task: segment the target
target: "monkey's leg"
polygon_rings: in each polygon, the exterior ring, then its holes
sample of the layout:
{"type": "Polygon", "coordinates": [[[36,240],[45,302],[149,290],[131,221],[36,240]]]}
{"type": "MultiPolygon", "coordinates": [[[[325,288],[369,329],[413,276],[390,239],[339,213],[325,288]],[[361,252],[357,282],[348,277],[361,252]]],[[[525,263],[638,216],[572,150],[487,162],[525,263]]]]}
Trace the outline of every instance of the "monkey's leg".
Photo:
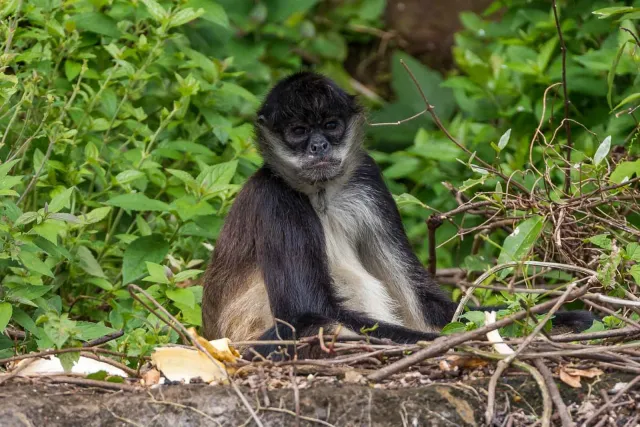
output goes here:
{"type": "MultiPolygon", "coordinates": [[[[363,327],[367,329],[366,335],[376,338],[387,339],[397,343],[415,343],[419,341],[432,341],[441,335],[437,333],[416,331],[400,326],[374,320],[361,314],[349,311],[341,311],[340,313],[330,317],[325,315],[308,313],[287,321],[295,330],[295,339],[319,334],[319,329],[323,328],[325,335],[338,332],[338,325],[342,326],[345,334],[359,334],[363,327]]],[[[277,323],[262,335],[258,340],[265,341],[275,341],[284,340],[289,341],[294,339],[294,332],[291,327],[282,323],[277,323]]],[[[253,346],[253,349],[264,357],[271,355],[272,358],[281,359],[284,352],[291,358],[294,354],[294,348],[290,345],[266,344],[253,346]]],[[[317,351],[306,352],[298,354],[298,358],[317,357],[321,353],[317,351]]]]}

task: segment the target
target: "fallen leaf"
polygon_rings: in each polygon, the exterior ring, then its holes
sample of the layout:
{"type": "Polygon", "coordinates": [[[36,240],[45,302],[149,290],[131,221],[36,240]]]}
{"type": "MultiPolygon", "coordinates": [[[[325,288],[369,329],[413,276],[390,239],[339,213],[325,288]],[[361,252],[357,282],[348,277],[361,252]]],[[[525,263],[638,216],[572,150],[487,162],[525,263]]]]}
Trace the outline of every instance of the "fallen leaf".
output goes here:
{"type": "Polygon", "coordinates": [[[593,378],[603,374],[604,373],[601,369],[593,367],[586,370],[567,367],[561,368],[570,375],[589,378],[593,378]]]}
{"type": "Polygon", "coordinates": [[[152,369],[143,374],[142,378],[143,384],[147,386],[151,386],[159,383],[160,381],[161,374],[160,373],[157,369],[152,369]]]}
{"type": "Polygon", "coordinates": [[[344,377],[344,381],[348,383],[358,383],[362,382],[364,378],[363,375],[359,373],[354,370],[350,370],[345,373],[344,377]]]}
{"type": "Polygon", "coordinates": [[[473,369],[485,366],[489,363],[487,360],[472,356],[467,356],[451,355],[442,360],[439,362],[439,366],[442,371],[450,371],[457,367],[465,369],[473,369]]]}
{"type": "Polygon", "coordinates": [[[581,384],[580,380],[580,376],[577,376],[571,375],[561,368],[560,371],[560,375],[559,375],[561,380],[568,385],[575,388],[580,388],[581,384]]]}
{"type": "Polygon", "coordinates": [[[231,341],[227,338],[223,338],[209,341],[197,334],[195,328],[189,328],[188,330],[189,334],[201,344],[215,359],[226,362],[232,363],[237,361],[241,356],[239,352],[229,345],[231,341]]]}

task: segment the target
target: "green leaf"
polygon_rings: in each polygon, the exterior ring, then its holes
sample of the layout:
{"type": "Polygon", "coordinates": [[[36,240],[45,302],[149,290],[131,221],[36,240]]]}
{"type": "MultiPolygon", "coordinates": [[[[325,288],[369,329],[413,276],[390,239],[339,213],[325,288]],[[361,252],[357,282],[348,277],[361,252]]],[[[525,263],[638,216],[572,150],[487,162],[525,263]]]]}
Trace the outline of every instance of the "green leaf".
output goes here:
{"type": "Polygon", "coordinates": [[[89,32],[115,38],[119,38],[121,34],[120,30],[118,29],[116,21],[112,18],[104,14],[97,12],[90,12],[88,13],[74,15],[72,19],[75,23],[77,28],[89,32]]]}
{"type": "Polygon", "coordinates": [[[18,218],[14,223],[14,226],[19,226],[28,224],[34,221],[38,217],[38,213],[36,212],[26,212],[21,215],[18,218]]]}
{"type": "Polygon", "coordinates": [[[76,322],[68,318],[68,314],[65,313],[59,316],[51,316],[44,325],[44,332],[53,342],[57,348],[61,348],[74,333],[75,335],[76,322]]]}
{"type": "Polygon", "coordinates": [[[190,188],[195,190],[199,187],[198,183],[195,178],[192,177],[188,172],[180,170],[170,169],[165,169],[170,173],[184,183],[190,188]]]}
{"type": "Polygon", "coordinates": [[[458,333],[465,332],[466,330],[466,326],[464,323],[460,322],[453,322],[444,326],[444,327],[441,332],[442,335],[450,335],[458,333]]]}
{"type": "Polygon", "coordinates": [[[106,275],[90,250],[84,246],[79,246],[76,253],[76,258],[80,267],[86,272],[91,275],[97,277],[106,278],[106,275]]]}
{"type": "Polygon", "coordinates": [[[614,109],[614,110],[619,108],[622,106],[634,101],[639,100],[640,100],[640,92],[638,92],[630,95],[623,99],[614,109]]]}
{"type": "Polygon", "coordinates": [[[74,188],[65,189],[65,190],[54,197],[48,206],[48,213],[55,213],[65,208],[69,208],[70,204],[71,196],[73,192],[74,188]]]}
{"type": "Polygon", "coordinates": [[[612,243],[611,239],[608,234],[600,234],[588,238],[587,241],[588,241],[599,247],[607,250],[611,250],[612,248],[612,243]]]}
{"type": "Polygon", "coordinates": [[[145,5],[151,15],[156,21],[161,22],[168,17],[168,13],[159,3],[154,0],[141,0],[145,5]]]}
{"type": "Polygon", "coordinates": [[[629,269],[629,273],[632,276],[636,283],[640,285],[640,264],[635,264],[629,269]]]}
{"type": "Polygon", "coordinates": [[[203,200],[198,201],[192,196],[186,196],[176,200],[172,204],[172,209],[176,211],[180,217],[181,220],[185,222],[195,217],[202,216],[212,215],[216,213],[216,211],[210,204],[203,200]]]}
{"type": "Polygon", "coordinates": [[[12,288],[7,291],[7,297],[9,300],[32,306],[37,307],[37,305],[32,301],[44,295],[54,287],[49,285],[43,286],[21,284],[12,288]]]}
{"type": "Polygon", "coordinates": [[[595,320],[594,319],[592,326],[581,332],[584,333],[590,333],[604,331],[605,327],[603,323],[599,321],[595,320]]]}
{"type": "Polygon", "coordinates": [[[65,75],[68,81],[72,81],[80,74],[82,67],[80,63],[67,59],[64,66],[65,71],[65,75]]]}
{"type": "Polygon", "coordinates": [[[145,173],[138,170],[127,170],[118,174],[115,179],[121,185],[127,184],[134,181],[138,179],[146,176],[145,173]]]}
{"type": "Polygon", "coordinates": [[[173,301],[184,305],[192,309],[195,305],[195,298],[192,292],[185,288],[174,288],[166,290],[166,296],[173,301]]]}
{"type": "Polygon", "coordinates": [[[269,21],[274,22],[280,22],[284,21],[288,18],[297,13],[302,14],[311,9],[320,0],[298,0],[294,1],[286,0],[271,0],[265,3],[268,9],[268,13],[269,21]]]}
{"type": "Polygon", "coordinates": [[[594,156],[594,163],[595,165],[599,165],[607,156],[610,150],[611,144],[611,136],[607,136],[599,146],[594,156]]]}
{"type": "Polygon", "coordinates": [[[625,251],[627,256],[631,259],[635,261],[640,263],[640,244],[635,242],[631,242],[626,246],[625,251]]]}
{"type": "Polygon", "coordinates": [[[116,332],[118,330],[105,326],[103,322],[93,323],[95,322],[78,321],[76,326],[77,330],[76,337],[81,340],[86,341],[90,341],[95,339],[100,338],[106,335],[116,332]]]}
{"type": "Polygon", "coordinates": [[[224,8],[217,3],[211,0],[187,0],[184,6],[187,6],[196,9],[202,8],[204,11],[202,18],[225,28],[229,28],[229,20],[226,13],[224,8]]]}
{"type": "Polygon", "coordinates": [[[637,161],[631,162],[627,161],[618,163],[615,169],[611,174],[609,178],[610,181],[617,184],[620,184],[632,178],[635,173],[636,176],[640,176],[640,160],[635,160],[637,161]]]}
{"type": "Polygon", "coordinates": [[[108,375],[109,374],[105,371],[99,371],[90,374],[85,377],[88,379],[90,379],[100,381],[105,381],[108,375]]]}
{"type": "Polygon", "coordinates": [[[223,186],[229,184],[235,175],[238,164],[237,160],[224,162],[205,168],[199,175],[196,180],[203,188],[208,190],[215,189],[216,186],[223,186]]]}
{"type": "Polygon", "coordinates": [[[155,281],[155,282],[168,284],[169,282],[167,275],[167,269],[162,265],[147,261],[145,263],[150,276],[144,279],[146,281],[155,281]]]}
{"type": "Polygon", "coordinates": [[[7,326],[11,318],[13,310],[11,304],[7,302],[3,302],[1,303],[0,304],[0,332],[3,332],[7,326]]]}
{"type": "Polygon", "coordinates": [[[478,311],[469,311],[467,312],[462,314],[460,317],[468,320],[472,322],[477,326],[479,327],[483,325],[485,321],[485,317],[484,312],[478,311]]]}
{"type": "Polygon", "coordinates": [[[219,90],[221,96],[235,95],[251,103],[252,104],[257,105],[259,102],[258,98],[252,93],[246,89],[234,83],[228,82],[222,82],[222,86],[219,90]]]}
{"type": "Polygon", "coordinates": [[[196,277],[203,272],[203,270],[191,269],[187,270],[185,270],[178,273],[174,276],[174,281],[178,283],[194,277],[196,277]]]}
{"type": "Polygon", "coordinates": [[[47,219],[54,220],[62,221],[64,222],[76,224],[82,224],[83,222],[77,217],[76,216],[69,213],[54,213],[47,215],[47,219]]]}
{"type": "Polygon", "coordinates": [[[469,271],[477,272],[486,271],[492,264],[482,255],[469,255],[465,257],[462,267],[469,271]]]}
{"type": "Polygon", "coordinates": [[[91,277],[85,280],[87,281],[87,282],[107,291],[110,291],[114,289],[113,285],[107,279],[99,277],[91,277]]]}
{"type": "Polygon", "coordinates": [[[608,18],[614,15],[633,12],[640,9],[629,6],[621,6],[617,7],[609,7],[596,10],[592,12],[595,15],[599,16],[600,19],[608,18]]]}
{"type": "Polygon", "coordinates": [[[123,276],[123,285],[126,285],[139,279],[144,276],[147,271],[147,267],[146,262],[159,263],[163,260],[170,248],[169,242],[162,235],[156,234],[140,237],[131,243],[127,248],[123,256],[122,272],[123,276]]]}
{"type": "Polygon", "coordinates": [[[37,225],[33,226],[31,232],[43,237],[51,242],[55,245],[57,245],[57,238],[58,234],[66,229],[66,225],[58,221],[48,219],[43,222],[37,225]]]}
{"type": "Polygon", "coordinates": [[[191,325],[198,326],[202,326],[202,311],[200,305],[196,304],[192,307],[175,302],[175,306],[181,311],[182,315],[182,321],[191,325]]]}
{"type": "Polygon", "coordinates": [[[537,240],[540,233],[544,225],[544,218],[540,216],[535,215],[519,224],[509,236],[505,240],[502,246],[502,250],[498,258],[498,264],[502,264],[514,261],[521,261],[529,252],[537,240]]]}
{"type": "Polygon", "coordinates": [[[18,256],[18,257],[26,269],[49,277],[54,278],[53,274],[47,265],[37,257],[34,253],[22,251],[18,256]]]}
{"type": "Polygon", "coordinates": [[[73,367],[79,360],[80,356],[80,352],[69,352],[67,353],[62,353],[58,355],[58,357],[63,368],[67,373],[71,371],[73,367]]]}
{"type": "Polygon", "coordinates": [[[390,166],[383,170],[384,176],[389,179],[395,179],[402,178],[406,177],[419,170],[422,163],[419,159],[412,157],[408,157],[404,156],[400,158],[390,166]]]}
{"type": "Polygon", "coordinates": [[[423,203],[418,199],[412,195],[406,193],[397,196],[395,195],[393,196],[395,201],[397,205],[400,209],[407,206],[416,206],[414,205],[420,206],[426,209],[429,209],[428,206],[423,203]]]}
{"type": "Polygon", "coordinates": [[[97,223],[103,220],[109,214],[112,209],[111,207],[101,207],[92,210],[82,217],[85,224],[92,224],[97,223]]]}
{"type": "Polygon", "coordinates": [[[148,236],[152,234],[152,229],[142,215],[136,215],[136,223],[138,230],[142,236],[148,236]]]}
{"type": "Polygon", "coordinates": [[[13,310],[13,318],[14,322],[21,326],[24,330],[33,334],[37,336],[39,330],[32,318],[23,310],[16,306],[13,310]]]}
{"type": "Polygon", "coordinates": [[[459,189],[460,193],[468,190],[478,185],[484,184],[484,183],[490,176],[487,174],[483,174],[480,178],[476,179],[468,179],[464,181],[462,186],[459,189]]]}
{"type": "Polygon", "coordinates": [[[49,240],[46,239],[40,236],[39,236],[34,239],[33,243],[45,251],[48,255],[53,256],[59,258],[64,258],[70,261],[73,257],[64,246],[57,246],[49,240]]]}
{"type": "Polygon", "coordinates": [[[106,204],[122,208],[126,210],[139,211],[169,211],[170,206],[162,201],[150,199],[145,195],[141,193],[134,193],[130,194],[125,194],[114,197],[107,201],[106,204]]]}
{"type": "Polygon", "coordinates": [[[169,27],[175,27],[183,25],[203,15],[206,12],[202,8],[195,10],[192,8],[186,8],[179,11],[174,15],[171,18],[169,22],[169,27]]]}
{"type": "Polygon", "coordinates": [[[18,163],[21,159],[15,159],[8,162],[1,164],[0,165],[0,179],[5,177],[14,165],[18,163]]]}
{"type": "Polygon", "coordinates": [[[501,137],[498,144],[498,148],[501,150],[505,148],[509,141],[511,133],[511,129],[508,129],[501,137]]]}

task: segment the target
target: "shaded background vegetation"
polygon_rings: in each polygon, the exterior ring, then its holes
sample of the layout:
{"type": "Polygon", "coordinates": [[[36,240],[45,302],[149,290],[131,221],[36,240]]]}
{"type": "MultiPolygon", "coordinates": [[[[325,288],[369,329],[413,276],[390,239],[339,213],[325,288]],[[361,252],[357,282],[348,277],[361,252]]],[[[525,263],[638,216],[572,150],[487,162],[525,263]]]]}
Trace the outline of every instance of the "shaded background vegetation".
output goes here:
{"type": "MultiPolygon", "coordinates": [[[[370,127],[368,144],[400,204],[408,234],[420,258],[427,262],[427,216],[459,206],[447,183],[470,197],[481,190],[503,194],[499,178],[473,162],[476,156],[529,189],[545,190],[531,166],[549,171],[549,182],[562,183],[561,155],[567,137],[561,130],[556,137],[557,151],[539,144],[529,154],[530,141],[542,118],[545,89],[562,80],[562,58],[554,17],[548,0],[480,2],[453,20],[448,2],[361,0],[188,0],[184,1],[128,0],[8,0],[0,12],[0,331],[9,328],[0,338],[0,357],[30,350],[73,346],[122,328],[126,335],[110,345],[134,357],[148,353],[155,344],[177,341],[177,336],[130,297],[125,285],[140,283],[186,325],[200,326],[201,278],[225,215],[241,185],[262,163],[252,143],[252,118],[259,101],[273,82],[292,72],[310,67],[332,77],[370,108],[370,123],[395,122],[424,110],[424,102],[399,61],[408,64],[447,128],[475,156],[470,157],[449,141],[426,116],[398,126],[370,127]],[[419,29],[414,12],[428,3],[438,3],[419,29]]],[[[577,0],[559,3],[559,20],[569,54],[566,66],[573,147],[571,163],[587,183],[563,192],[547,188],[549,200],[557,201],[602,182],[619,183],[639,174],[637,106],[640,102],[640,65],[638,37],[640,2],[577,0]]],[[[438,268],[464,266],[469,272],[486,270],[502,252],[509,230],[497,228],[483,234],[483,245],[457,235],[459,227],[447,221],[437,230],[438,268]]],[[[595,244],[611,256],[613,239],[627,245],[612,273],[616,284],[630,290],[640,279],[633,233],[603,227],[595,244]]],[[[557,85],[547,96],[545,125],[553,131],[564,118],[562,89],[557,85]]],[[[530,233],[530,241],[518,244],[518,258],[534,257],[538,234],[530,233]]],[[[464,218],[466,228],[480,224],[483,219],[472,215],[464,218]]],[[[629,210],[629,223],[636,228],[640,218],[629,210]]],[[[542,233],[544,223],[527,224],[542,233]]],[[[67,364],[78,354],[67,353],[67,364]]]]}

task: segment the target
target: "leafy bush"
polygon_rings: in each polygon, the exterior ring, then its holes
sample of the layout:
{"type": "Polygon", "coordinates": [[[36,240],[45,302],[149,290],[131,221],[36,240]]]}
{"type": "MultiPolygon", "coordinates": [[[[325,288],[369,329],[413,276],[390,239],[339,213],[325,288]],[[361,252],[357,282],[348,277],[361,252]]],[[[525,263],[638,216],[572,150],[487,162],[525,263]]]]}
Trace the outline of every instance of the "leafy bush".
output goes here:
{"type": "MultiPolygon", "coordinates": [[[[465,147],[503,172],[531,188],[538,178],[530,173],[532,165],[542,170],[547,162],[555,163],[561,160],[548,149],[536,144],[530,159],[529,145],[542,116],[544,91],[562,78],[562,57],[553,13],[549,1],[498,1],[487,10],[487,15],[502,9],[500,19],[483,18],[470,12],[463,12],[460,17],[465,29],[456,34],[453,52],[457,68],[445,80],[441,86],[451,89],[449,93],[435,92],[434,87],[438,82],[421,81],[428,98],[449,130],[465,147]],[[510,128],[510,138],[506,148],[496,149],[500,137],[510,128]],[[455,100],[457,109],[451,118],[451,100],[455,100]]],[[[640,102],[640,48],[634,39],[638,34],[638,1],[632,6],[611,7],[617,2],[583,0],[561,7],[567,3],[559,1],[559,17],[567,48],[567,75],[573,148],[572,160],[575,164],[588,163],[605,137],[611,136],[611,148],[620,169],[611,179],[621,179],[623,169],[637,173],[636,164],[623,161],[635,159],[640,150],[638,146],[637,112],[629,114],[640,102]],[[592,11],[611,6],[598,14],[592,11]]],[[[469,187],[468,196],[480,189],[495,189],[497,181],[470,168],[467,164],[468,157],[432,125],[430,118],[414,120],[423,128],[415,134],[414,143],[392,153],[377,153],[376,158],[384,167],[394,194],[408,193],[439,212],[455,208],[456,202],[442,182],[448,182],[457,188],[469,187]]],[[[471,250],[473,239],[454,239],[458,228],[446,222],[438,231],[438,242],[448,242],[438,251],[438,266],[443,267],[460,266],[471,250]]],[[[427,260],[425,211],[414,204],[404,207],[405,224],[422,260],[427,260]]],[[[556,129],[564,118],[562,86],[555,86],[546,97],[546,114],[543,124],[556,129]]],[[[413,87],[414,107],[390,111],[378,121],[394,121],[408,117],[425,109],[413,87]]],[[[404,69],[399,65],[393,69],[392,78],[394,85],[412,85],[404,69]]],[[[561,129],[556,135],[556,148],[566,144],[566,135],[561,129]]],[[[555,183],[563,179],[563,173],[557,168],[551,172],[555,183]]],[[[467,227],[479,224],[477,217],[467,217],[467,227]]],[[[415,72],[424,66],[408,63],[415,72]]],[[[387,127],[386,132],[400,131],[400,127],[387,127]]],[[[504,234],[496,237],[501,242],[504,234]]]]}
{"type": "MultiPolygon", "coordinates": [[[[154,0],[101,2],[85,1],[5,1],[0,12],[2,36],[0,71],[0,332],[9,324],[27,331],[27,339],[18,343],[17,351],[74,346],[121,328],[126,332],[116,347],[132,356],[147,354],[154,345],[178,340],[157,318],[132,299],[125,286],[129,283],[151,282],[147,291],[187,325],[200,326],[202,288],[197,281],[208,259],[225,213],[242,183],[262,163],[252,144],[252,117],[260,97],[276,78],[301,68],[303,55],[316,57],[326,72],[338,78],[347,76],[342,67],[348,37],[364,37],[348,27],[376,25],[385,2],[354,1],[337,6],[320,5],[315,1],[257,3],[251,0],[158,2],[154,0]]],[[[0,357],[13,353],[15,343],[0,334],[0,357]]],[[[78,354],[65,356],[67,364],[78,354]]]]}

